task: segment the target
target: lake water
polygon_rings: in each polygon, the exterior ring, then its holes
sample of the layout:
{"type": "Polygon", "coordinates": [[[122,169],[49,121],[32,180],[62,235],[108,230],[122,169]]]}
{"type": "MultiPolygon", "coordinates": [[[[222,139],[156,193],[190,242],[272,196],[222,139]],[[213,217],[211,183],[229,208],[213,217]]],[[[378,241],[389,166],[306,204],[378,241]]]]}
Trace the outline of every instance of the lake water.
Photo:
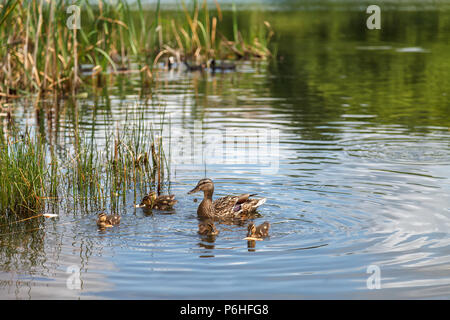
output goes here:
{"type": "MultiPolygon", "coordinates": [[[[0,297],[11,299],[123,299],[189,299],[414,298],[450,298],[450,12],[442,7],[391,7],[382,13],[382,30],[367,30],[365,8],[353,5],[351,11],[335,6],[269,11],[260,6],[255,12],[242,11],[239,16],[240,26],[268,20],[277,32],[278,54],[276,61],[257,63],[239,62],[237,72],[212,75],[160,70],[150,99],[141,99],[137,79],[130,75],[121,76],[106,98],[79,100],[80,127],[90,131],[95,114],[95,133],[101,145],[103,132],[125,122],[127,114],[144,111],[146,121],[158,127],[164,109],[165,129],[172,134],[170,151],[172,156],[170,192],[179,200],[174,211],[148,213],[133,207],[133,197],[121,208],[122,220],[120,226],[99,233],[95,223],[97,213],[74,209],[60,210],[58,218],[47,219],[40,230],[9,234],[9,228],[0,227],[0,297]],[[267,199],[255,220],[257,224],[267,221],[271,222],[270,237],[251,246],[244,239],[247,225],[217,224],[220,234],[214,239],[205,239],[198,235],[196,211],[201,195],[186,195],[203,176],[215,181],[215,197],[228,194],[255,193],[267,199]],[[188,139],[195,142],[194,157],[186,148],[188,139]],[[380,289],[373,289],[373,280],[378,274],[380,289]],[[78,269],[80,282],[73,281],[78,269]]],[[[37,125],[32,106],[19,104],[14,114],[30,125],[37,125]]],[[[62,108],[58,130],[62,137],[70,125],[70,107],[62,108]]]]}

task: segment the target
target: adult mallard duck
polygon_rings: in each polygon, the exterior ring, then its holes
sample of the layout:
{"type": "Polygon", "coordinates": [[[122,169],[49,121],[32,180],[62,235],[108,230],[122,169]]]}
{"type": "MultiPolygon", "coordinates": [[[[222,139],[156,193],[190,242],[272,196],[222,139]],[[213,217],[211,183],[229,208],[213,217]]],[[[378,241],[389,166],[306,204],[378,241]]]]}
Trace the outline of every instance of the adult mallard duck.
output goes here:
{"type": "Polygon", "coordinates": [[[258,207],[266,202],[266,198],[254,199],[249,198],[255,194],[244,194],[237,196],[228,195],[213,201],[212,198],[214,190],[214,185],[212,180],[208,178],[200,180],[195,188],[188,192],[189,195],[200,191],[204,191],[204,197],[197,210],[198,216],[202,218],[219,219],[224,219],[243,218],[247,215],[255,211],[258,207]]]}
{"type": "Polygon", "coordinates": [[[113,227],[112,226],[120,223],[120,221],[121,217],[118,215],[107,215],[104,213],[100,213],[98,216],[97,222],[97,226],[102,229],[109,227],[113,227]]]}
{"type": "Polygon", "coordinates": [[[164,210],[170,210],[177,202],[178,201],[174,199],[175,195],[163,195],[157,196],[156,192],[152,191],[148,195],[144,196],[140,205],[138,206],[140,207],[144,206],[151,209],[164,210]]]}
{"type": "Polygon", "coordinates": [[[270,223],[266,221],[262,224],[256,227],[254,223],[250,223],[248,227],[248,231],[246,240],[261,240],[269,235],[270,223]]]}
{"type": "Polygon", "coordinates": [[[218,235],[219,232],[215,226],[214,222],[213,221],[208,219],[209,220],[201,221],[198,225],[198,229],[199,227],[198,233],[202,235],[210,236],[214,236],[218,235]]]}

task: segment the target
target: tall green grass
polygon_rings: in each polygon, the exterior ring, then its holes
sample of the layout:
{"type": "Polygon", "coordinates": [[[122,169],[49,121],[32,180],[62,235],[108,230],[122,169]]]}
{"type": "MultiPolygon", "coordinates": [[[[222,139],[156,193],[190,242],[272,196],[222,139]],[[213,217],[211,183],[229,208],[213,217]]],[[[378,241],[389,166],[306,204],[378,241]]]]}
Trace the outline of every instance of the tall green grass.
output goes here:
{"type": "MultiPolygon", "coordinates": [[[[134,204],[139,202],[138,198],[152,190],[160,192],[162,184],[167,180],[169,168],[165,160],[162,138],[144,120],[143,113],[129,118],[124,128],[105,133],[105,142],[99,145],[94,137],[95,131],[81,131],[74,125],[70,142],[63,145],[65,152],[55,152],[55,147],[42,137],[38,129],[21,131],[15,128],[9,129],[6,134],[0,134],[0,216],[31,216],[49,209],[47,205],[62,202],[76,209],[81,208],[86,212],[109,208],[114,211],[128,202],[127,198],[131,192],[134,204]]],[[[74,124],[78,123],[77,113],[75,113],[74,124]]]]}
{"type": "Polygon", "coordinates": [[[47,159],[47,150],[44,141],[38,136],[33,136],[28,129],[21,133],[16,133],[14,138],[10,136],[6,137],[2,135],[0,137],[0,212],[12,213],[20,215],[24,213],[39,211],[43,206],[46,194],[46,180],[49,176],[47,159]]]}
{"type": "Polygon", "coordinates": [[[178,12],[162,11],[160,1],[156,2],[155,10],[145,10],[140,0],[133,7],[125,0],[104,1],[100,0],[95,3],[85,0],[70,1],[60,0],[5,0],[0,6],[0,64],[5,72],[0,73],[0,97],[13,97],[32,92],[38,91],[42,93],[57,92],[63,95],[70,94],[75,95],[76,89],[90,82],[80,76],[79,66],[83,64],[92,64],[95,68],[94,75],[129,68],[131,60],[138,63],[136,71],[143,74],[142,80],[147,81],[153,76],[152,69],[156,62],[165,56],[174,55],[178,60],[191,59],[206,61],[210,58],[249,58],[253,57],[264,58],[270,56],[268,45],[273,33],[268,23],[258,23],[257,32],[244,32],[248,35],[244,37],[237,23],[237,12],[233,5],[233,39],[227,39],[220,27],[223,18],[221,9],[217,1],[214,9],[209,8],[206,1],[192,1],[192,8],[182,0],[178,12]],[[70,16],[66,9],[73,4],[81,8],[81,29],[68,29],[67,22],[70,16]]]}

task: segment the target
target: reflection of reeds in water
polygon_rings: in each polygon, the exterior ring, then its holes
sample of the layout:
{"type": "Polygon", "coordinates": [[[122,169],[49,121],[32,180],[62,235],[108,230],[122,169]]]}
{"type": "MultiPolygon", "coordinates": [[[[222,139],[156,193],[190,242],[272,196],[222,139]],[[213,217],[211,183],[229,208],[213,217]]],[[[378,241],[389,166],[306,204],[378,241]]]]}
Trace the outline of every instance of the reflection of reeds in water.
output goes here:
{"type": "MultiPolygon", "coordinates": [[[[114,211],[118,209],[121,203],[125,206],[127,196],[131,190],[136,204],[137,197],[147,193],[151,189],[161,190],[161,186],[165,180],[165,158],[162,143],[162,137],[155,137],[153,129],[145,124],[143,115],[127,120],[133,123],[113,132],[106,133],[105,142],[99,145],[94,137],[94,129],[90,135],[74,126],[71,142],[57,148],[42,137],[39,132],[33,132],[28,129],[22,132],[14,128],[9,131],[7,135],[0,135],[0,216],[16,215],[22,217],[35,215],[46,210],[46,204],[64,203],[69,206],[73,205],[74,210],[79,207],[86,211],[109,207],[114,211]],[[64,148],[66,152],[54,152],[58,149],[64,148]]],[[[73,123],[79,123],[76,116],[73,123]]]]}
{"type": "Polygon", "coordinates": [[[254,57],[263,58],[269,56],[268,43],[274,33],[267,22],[256,28],[258,31],[249,30],[247,40],[242,35],[237,25],[236,10],[233,11],[233,21],[234,39],[227,39],[219,29],[223,16],[217,0],[214,11],[209,9],[206,1],[193,1],[193,11],[182,1],[181,14],[171,11],[161,12],[159,0],[156,4],[156,10],[144,10],[140,0],[136,2],[137,7],[131,8],[127,1],[119,0],[112,2],[100,0],[95,4],[82,0],[75,2],[80,9],[80,29],[70,29],[67,24],[68,20],[77,17],[75,12],[68,14],[67,9],[70,4],[64,1],[24,0],[5,0],[0,7],[0,65],[3,71],[0,75],[0,93],[2,97],[14,97],[25,92],[56,92],[75,95],[75,89],[80,85],[87,85],[90,79],[82,79],[79,75],[79,68],[84,64],[91,64],[93,78],[108,70],[112,73],[130,68],[130,56],[136,62],[135,71],[140,73],[143,83],[148,83],[153,74],[152,69],[156,61],[171,54],[180,61],[185,58],[206,61],[210,58],[247,58],[254,57]]]}

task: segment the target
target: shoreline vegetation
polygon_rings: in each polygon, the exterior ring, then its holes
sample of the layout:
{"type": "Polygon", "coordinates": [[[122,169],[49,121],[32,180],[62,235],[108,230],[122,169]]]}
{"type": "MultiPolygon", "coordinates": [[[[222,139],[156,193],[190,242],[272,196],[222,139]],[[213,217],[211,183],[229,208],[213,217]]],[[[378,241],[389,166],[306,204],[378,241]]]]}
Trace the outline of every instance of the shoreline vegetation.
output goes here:
{"type": "Polygon", "coordinates": [[[95,141],[93,129],[91,137],[88,132],[81,133],[77,125],[78,119],[74,119],[74,128],[68,141],[63,145],[55,144],[36,130],[28,128],[21,130],[12,123],[8,123],[0,136],[0,216],[7,219],[18,220],[14,217],[24,218],[41,216],[48,213],[52,214],[63,202],[67,208],[73,206],[74,211],[78,208],[86,212],[109,209],[117,213],[121,205],[125,205],[127,196],[133,190],[134,203],[138,203],[138,198],[152,190],[156,190],[158,194],[169,179],[170,167],[163,149],[163,137],[159,135],[163,129],[155,130],[144,122],[143,115],[134,115],[125,127],[105,133],[104,144],[101,149],[95,141]]]}
{"type": "Polygon", "coordinates": [[[210,59],[224,60],[257,59],[266,59],[272,56],[268,45],[275,34],[269,22],[261,21],[259,25],[253,26],[244,32],[239,30],[237,9],[233,2],[231,8],[232,34],[225,37],[226,32],[220,28],[225,17],[217,0],[213,8],[208,7],[207,1],[193,1],[188,4],[182,1],[178,10],[162,11],[160,1],[156,2],[155,10],[145,10],[140,0],[135,1],[133,7],[125,0],[104,1],[100,0],[95,5],[86,0],[71,1],[57,0],[53,1],[37,0],[4,0],[0,7],[0,99],[14,98],[38,92],[42,95],[54,93],[63,96],[74,96],[79,88],[88,85],[91,80],[81,77],[83,67],[88,66],[91,78],[97,78],[97,82],[101,82],[102,75],[124,72],[135,72],[140,74],[142,84],[149,86],[154,78],[153,68],[160,62],[166,62],[171,56],[180,64],[185,61],[207,64],[210,59]]]}
{"type": "Polygon", "coordinates": [[[56,209],[61,203],[88,211],[110,210],[116,211],[126,203],[126,195],[134,190],[134,200],[153,189],[160,193],[165,183],[170,183],[168,175],[170,166],[164,153],[162,134],[145,125],[142,115],[135,115],[134,125],[109,132],[104,138],[105,144],[99,148],[94,138],[94,131],[78,130],[78,98],[86,98],[89,88],[106,88],[116,75],[127,73],[137,73],[141,87],[151,87],[155,76],[154,68],[167,63],[170,57],[177,63],[208,64],[211,59],[229,60],[267,59],[275,55],[269,51],[269,44],[275,33],[267,20],[244,31],[239,30],[237,9],[234,3],[226,18],[232,21],[232,34],[220,28],[225,17],[218,2],[211,9],[206,1],[181,2],[179,9],[162,10],[160,1],[156,2],[155,10],[144,9],[140,0],[135,1],[132,6],[125,0],[99,1],[94,4],[86,0],[71,1],[57,0],[3,0],[0,5],[0,130],[0,217],[14,223],[41,216],[56,209]],[[44,111],[48,117],[57,112],[60,101],[64,99],[72,109],[74,115],[70,141],[62,145],[54,142],[37,127],[20,127],[14,120],[12,105],[23,98],[33,103],[37,115],[44,111]],[[69,27],[75,25],[79,22],[80,29],[69,27]]]}

